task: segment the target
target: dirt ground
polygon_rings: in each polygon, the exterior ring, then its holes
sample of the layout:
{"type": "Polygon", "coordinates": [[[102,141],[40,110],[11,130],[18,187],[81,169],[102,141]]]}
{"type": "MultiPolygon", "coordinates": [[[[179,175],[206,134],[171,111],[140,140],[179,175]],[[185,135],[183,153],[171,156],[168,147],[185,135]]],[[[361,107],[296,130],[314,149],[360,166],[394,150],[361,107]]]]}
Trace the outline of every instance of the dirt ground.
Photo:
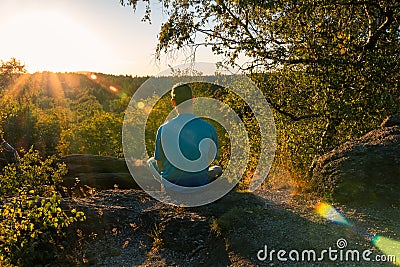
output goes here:
{"type": "Polygon", "coordinates": [[[370,259],[383,255],[359,229],[364,229],[373,235],[377,234],[400,241],[400,209],[396,207],[352,207],[341,205],[334,205],[350,221],[357,225],[357,228],[327,222],[316,213],[314,208],[318,200],[309,196],[303,196],[293,193],[293,187],[285,185],[276,187],[265,186],[252,193],[232,191],[214,203],[194,208],[180,208],[161,203],[139,190],[103,190],[85,198],[65,198],[62,205],[73,206],[85,212],[87,219],[73,230],[79,238],[72,238],[65,248],[65,253],[73,263],[85,266],[306,266],[394,266],[393,264],[374,261],[366,262],[362,258],[358,261],[342,259],[330,260],[326,253],[323,259],[318,260],[321,250],[337,250],[339,256],[338,240],[346,241],[346,246],[341,250],[357,250],[361,253],[365,250],[371,250],[370,259]],[[309,260],[306,256],[303,261],[287,259],[289,252],[296,250],[301,254],[303,250],[316,250],[317,260],[309,260]],[[286,250],[286,261],[278,259],[277,254],[278,250],[286,250]],[[264,259],[266,248],[269,256],[274,249],[276,253],[264,259]]]}

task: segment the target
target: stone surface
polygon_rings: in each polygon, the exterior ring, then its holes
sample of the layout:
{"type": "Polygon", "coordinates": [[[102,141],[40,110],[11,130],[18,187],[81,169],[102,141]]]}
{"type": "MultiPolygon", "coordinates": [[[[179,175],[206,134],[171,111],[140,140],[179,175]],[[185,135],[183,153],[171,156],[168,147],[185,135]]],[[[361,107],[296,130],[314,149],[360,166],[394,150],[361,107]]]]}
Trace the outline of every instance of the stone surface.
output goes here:
{"type": "Polygon", "coordinates": [[[323,196],[329,196],[338,201],[343,202],[374,203],[381,203],[388,204],[400,202],[400,126],[397,122],[396,116],[391,116],[384,121],[381,127],[370,132],[355,141],[348,142],[336,148],[318,159],[313,170],[311,184],[312,190],[323,196]]]}
{"type": "Polygon", "coordinates": [[[128,167],[127,167],[124,159],[117,158],[113,157],[93,155],[89,154],[72,154],[63,157],[59,160],[66,163],[71,173],[117,173],[124,172],[129,173],[128,167]]]}
{"type": "MultiPolygon", "coordinates": [[[[60,158],[60,162],[64,162],[67,166],[68,170],[68,174],[64,178],[63,185],[69,190],[73,190],[76,192],[86,192],[88,187],[101,190],[118,188],[121,189],[141,189],[134,179],[131,175],[124,159],[104,156],[85,154],[72,154],[60,158]]],[[[149,184],[154,187],[154,178],[150,176],[146,166],[141,163],[133,167],[135,171],[135,175],[148,176],[149,184]]],[[[153,190],[159,190],[159,188],[153,188],[153,190]]]]}
{"type": "Polygon", "coordinates": [[[397,126],[395,125],[400,126],[400,116],[393,115],[388,117],[382,122],[381,127],[388,127],[397,126]]]}

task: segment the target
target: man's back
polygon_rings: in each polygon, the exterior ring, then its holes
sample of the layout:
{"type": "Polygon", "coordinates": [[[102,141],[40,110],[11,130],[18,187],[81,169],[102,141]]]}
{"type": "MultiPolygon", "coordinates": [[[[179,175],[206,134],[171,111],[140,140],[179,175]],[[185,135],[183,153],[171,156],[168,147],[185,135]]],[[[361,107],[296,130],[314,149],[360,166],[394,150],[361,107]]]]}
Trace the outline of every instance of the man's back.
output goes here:
{"type": "Polygon", "coordinates": [[[210,181],[208,174],[208,167],[211,161],[216,158],[218,142],[215,128],[210,124],[190,113],[178,114],[178,116],[164,124],[158,129],[156,141],[155,159],[163,161],[163,166],[162,177],[176,184],[184,186],[198,186],[206,184],[210,181]]]}

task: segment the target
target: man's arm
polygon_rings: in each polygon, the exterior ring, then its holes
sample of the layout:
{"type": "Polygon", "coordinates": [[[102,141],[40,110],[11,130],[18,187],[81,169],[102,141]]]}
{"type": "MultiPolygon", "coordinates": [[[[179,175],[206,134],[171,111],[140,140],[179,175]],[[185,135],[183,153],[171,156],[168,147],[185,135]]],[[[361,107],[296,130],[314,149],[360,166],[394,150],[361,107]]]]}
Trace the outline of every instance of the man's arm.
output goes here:
{"type": "Polygon", "coordinates": [[[163,166],[165,159],[161,159],[163,160],[156,160],[156,165],[158,169],[160,172],[164,170],[164,164],[163,166]]]}
{"type": "Polygon", "coordinates": [[[155,144],[155,151],[154,156],[156,163],[156,165],[158,169],[160,172],[164,170],[164,167],[165,157],[161,143],[161,127],[160,127],[157,132],[155,144]]]}

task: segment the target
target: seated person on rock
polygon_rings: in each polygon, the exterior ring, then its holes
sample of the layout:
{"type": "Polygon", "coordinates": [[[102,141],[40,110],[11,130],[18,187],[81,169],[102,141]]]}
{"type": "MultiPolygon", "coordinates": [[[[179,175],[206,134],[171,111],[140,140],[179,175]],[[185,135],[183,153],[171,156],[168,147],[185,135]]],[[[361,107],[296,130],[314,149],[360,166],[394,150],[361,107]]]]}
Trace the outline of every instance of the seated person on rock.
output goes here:
{"type": "Polygon", "coordinates": [[[215,128],[209,123],[197,117],[193,113],[193,97],[191,88],[185,84],[176,84],[171,91],[171,101],[178,115],[174,118],[161,125],[157,131],[154,156],[148,160],[149,166],[155,176],[162,180],[164,179],[176,185],[188,187],[195,187],[205,185],[211,182],[217,178],[222,174],[222,170],[220,166],[209,167],[212,161],[217,158],[217,151],[218,141],[215,128]]]}

